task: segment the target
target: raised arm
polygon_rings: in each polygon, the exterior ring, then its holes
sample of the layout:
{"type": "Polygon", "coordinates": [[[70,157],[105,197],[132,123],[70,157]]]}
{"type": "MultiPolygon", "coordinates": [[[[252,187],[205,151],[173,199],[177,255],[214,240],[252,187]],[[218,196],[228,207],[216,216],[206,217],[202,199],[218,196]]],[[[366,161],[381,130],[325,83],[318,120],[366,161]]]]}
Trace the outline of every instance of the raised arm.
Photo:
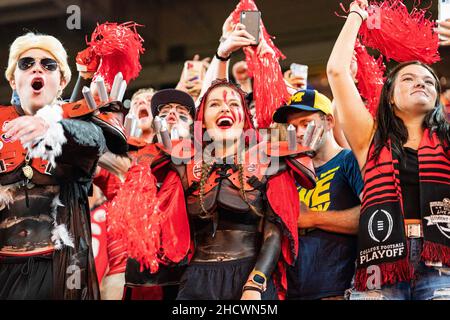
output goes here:
{"type": "Polygon", "coordinates": [[[332,103],[334,119],[335,119],[335,124],[333,128],[333,134],[336,141],[342,148],[351,149],[350,145],[349,145],[342,129],[342,126],[340,121],[338,111],[337,113],[335,102],[333,101],[332,103]]]}
{"type": "Polygon", "coordinates": [[[232,16],[230,15],[225,22],[223,26],[222,35],[220,40],[220,44],[217,50],[217,56],[215,55],[207,71],[201,92],[196,103],[198,105],[201,98],[210,86],[213,81],[217,79],[229,79],[228,68],[229,70],[229,60],[232,53],[246,46],[253,44],[255,40],[245,29],[245,26],[239,23],[235,25],[232,24],[232,16]],[[217,59],[218,55],[221,59],[217,59]]]}
{"type": "Polygon", "coordinates": [[[375,123],[372,117],[365,107],[364,103],[352,78],[350,69],[353,55],[354,47],[359,29],[364,20],[368,15],[366,10],[367,6],[367,0],[359,0],[353,2],[350,7],[350,12],[342,30],[335,44],[328,62],[327,69],[328,78],[333,95],[340,122],[346,138],[358,161],[360,168],[364,167],[366,160],[368,151],[374,132],[375,123]]]}

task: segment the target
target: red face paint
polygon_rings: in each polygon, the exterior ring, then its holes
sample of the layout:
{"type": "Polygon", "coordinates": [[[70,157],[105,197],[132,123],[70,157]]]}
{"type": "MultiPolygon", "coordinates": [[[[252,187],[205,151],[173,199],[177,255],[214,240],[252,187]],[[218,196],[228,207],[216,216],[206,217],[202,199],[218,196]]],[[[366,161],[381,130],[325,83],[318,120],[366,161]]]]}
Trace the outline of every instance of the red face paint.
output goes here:
{"type": "Polygon", "coordinates": [[[230,109],[232,116],[234,122],[236,122],[236,118],[237,120],[238,118],[236,114],[236,111],[233,109],[235,108],[231,109],[230,109]]]}
{"type": "Polygon", "coordinates": [[[223,90],[223,99],[226,104],[228,104],[228,99],[227,98],[228,94],[227,90],[223,90]]]}
{"type": "MultiPolygon", "coordinates": [[[[241,107],[236,110],[235,109],[237,108],[233,108],[232,112],[234,117],[235,122],[237,120],[238,123],[241,123],[243,120],[242,107],[241,107]]],[[[236,91],[232,90],[232,94],[233,98],[239,101],[240,101],[240,97],[238,93],[236,91]]]]}
{"type": "Polygon", "coordinates": [[[234,122],[235,122],[239,123],[243,121],[242,108],[242,107],[238,108],[232,108],[230,109],[234,122]]]}
{"type": "MultiPolygon", "coordinates": [[[[238,119],[239,123],[243,121],[244,121],[243,108],[244,107],[242,107],[238,109],[238,119]]],[[[233,91],[233,93],[236,99],[239,100],[241,99],[239,94],[237,92],[233,91]]]]}

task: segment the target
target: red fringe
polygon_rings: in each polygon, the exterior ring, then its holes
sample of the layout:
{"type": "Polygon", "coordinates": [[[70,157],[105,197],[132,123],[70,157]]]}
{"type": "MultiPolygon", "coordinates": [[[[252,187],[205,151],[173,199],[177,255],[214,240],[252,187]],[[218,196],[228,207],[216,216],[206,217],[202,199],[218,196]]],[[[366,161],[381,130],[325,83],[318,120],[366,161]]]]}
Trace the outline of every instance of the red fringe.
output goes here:
{"type": "Polygon", "coordinates": [[[362,25],[359,32],[361,40],[364,45],[378,50],[388,61],[392,59],[399,62],[418,60],[426,64],[432,64],[440,60],[438,34],[434,32],[435,23],[426,17],[427,11],[424,9],[418,9],[419,1],[410,13],[402,0],[386,0],[380,4],[374,1],[371,2],[371,6],[376,9],[362,25]]]}
{"type": "Polygon", "coordinates": [[[287,172],[282,172],[284,173],[272,177],[268,180],[266,194],[268,201],[275,214],[281,219],[282,225],[282,254],[284,261],[290,265],[294,265],[298,251],[298,230],[297,223],[300,210],[298,199],[298,193],[295,184],[294,178],[287,172]],[[281,193],[284,197],[279,197],[281,193]]]}
{"type": "Polygon", "coordinates": [[[100,65],[93,79],[101,75],[104,79],[107,86],[111,88],[115,77],[117,73],[122,72],[124,78],[127,84],[138,76],[142,68],[139,60],[141,55],[146,50],[142,47],[144,41],[135,28],[142,26],[132,22],[120,24],[108,22],[97,26],[92,35],[90,40],[87,44],[95,55],[100,58],[100,65]]]}
{"type": "Polygon", "coordinates": [[[190,242],[190,235],[183,190],[180,179],[176,173],[171,171],[167,174],[161,189],[157,193],[156,180],[145,160],[132,167],[129,171],[125,183],[108,207],[108,231],[114,239],[122,239],[127,248],[128,255],[139,262],[142,270],[149,269],[151,273],[157,273],[160,264],[178,263],[185,258],[189,250],[190,242]]]}
{"type": "Polygon", "coordinates": [[[127,248],[128,255],[140,262],[142,266],[154,272],[158,271],[158,261],[157,256],[160,246],[160,214],[157,209],[156,184],[156,180],[150,171],[148,166],[144,164],[138,164],[130,168],[124,185],[119,191],[116,196],[110,203],[108,209],[108,231],[114,239],[122,239],[127,248]]]}
{"type": "MultiPolygon", "coordinates": [[[[264,39],[274,52],[275,54],[267,53],[263,56],[258,56],[257,51],[257,47],[245,47],[244,50],[248,67],[249,76],[253,77],[253,92],[254,96],[257,121],[260,128],[268,128],[272,122],[272,116],[275,110],[287,102],[290,98],[283,76],[279,62],[280,59],[285,59],[285,57],[279,49],[275,46],[262,21],[261,22],[263,32],[261,36],[264,39]]],[[[232,14],[234,24],[239,23],[241,11],[248,10],[259,10],[253,0],[241,0],[232,14]]]]}
{"type": "Polygon", "coordinates": [[[378,107],[382,89],[385,79],[384,74],[386,67],[383,62],[383,58],[381,55],[377,60],[369,54],[364,46],[357,40],[355,47],[358,69],[356,77],[358,84],[357,84],[360,95],[367,100],[366,107],[373,117],[375,118],[378,107]]]}
{"type": "MultiPolygon", "coordinates": [[[[409,281],[413,278],[414,274],[414,270],[410,264],[408,257],[402,259],[395,262],[379,264],[378,266],[381,271],[381,278],[380,285],[391,285],[396,283],[405,281],[409,281]]],[[[356,290],[360,291],[364,291],[368,290],[367,285],[367,281],[369,276],[367,272],[367,268],[360,268],[356,270],[355,279],[355,286],[356,290]]]]}
{"type": "Polygon", "coordinates": [[[423,261],[440,262],[447,266],[450,266],[450,248],[447,246],[440,244],[428,241],[425,241],[423,247],[422,255],[421,256],[423,261]]]}

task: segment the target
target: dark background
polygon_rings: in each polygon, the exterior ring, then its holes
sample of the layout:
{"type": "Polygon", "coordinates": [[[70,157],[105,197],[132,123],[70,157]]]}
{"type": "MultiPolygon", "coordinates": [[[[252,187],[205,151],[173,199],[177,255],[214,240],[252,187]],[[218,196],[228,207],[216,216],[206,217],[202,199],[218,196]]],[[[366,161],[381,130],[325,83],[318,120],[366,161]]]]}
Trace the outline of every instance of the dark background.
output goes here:
{"type": "MultiPolygon", "coordinates": [[[[16,37],[28,31],[35,31],[53,35],[62,41],[68,52],[73,75],[71,83],[65,91],[65,97],[69,96],[77,76],[74,59],[78,51],[85,48],[85,37],[91,34],[97,23],[134,21],[146,26],[138,29],[145,41],[144,45],[146,50],[141,60],[143,67],[140,77],[131,83],[127,92],[127,98],[138,88],[152,86],[156,88],[173,87],[178,82],[184,61],[190,59],[197,53],[202,57],[212,56],[217,48],[223,22],[236,6],[238,0],[78,0],[0,0],[0,37],[2,45],[0,52],[1,75],[0,88],[0,103],[9,104],[11,90],[3,75],[7,65],[9,46],[16,37]],[[66,9],[71,5],[78,5],[81,10],[81,30],[67,30],[66,22],[69,16],[66,9]]],[[[284,71],[293,62],[309,65],[310,84],[330,96],[325,70],[327,61],[333,45],[344,22],[335,12],[342,13],[339,6],[340,1],[347,6],[352,1],[346,0],[257,0],[256,3],[262,13],[263,20],[270,34],[276,36],[275,43],[287,57],[281,64],[284,71]]],[[[450,78],[450,47],[440,49],[443,61],[433,66],[440,74],[450,78]]],[[[437,19],[437,1],[422,0],[421,7],[428,7],[433,19],[437,19]]],[[[235,54],[232,63],[242,58],[243,54],[235,54]]],[[[406,0],[405,3],[410,6],[415,2],[406,0]]]]}

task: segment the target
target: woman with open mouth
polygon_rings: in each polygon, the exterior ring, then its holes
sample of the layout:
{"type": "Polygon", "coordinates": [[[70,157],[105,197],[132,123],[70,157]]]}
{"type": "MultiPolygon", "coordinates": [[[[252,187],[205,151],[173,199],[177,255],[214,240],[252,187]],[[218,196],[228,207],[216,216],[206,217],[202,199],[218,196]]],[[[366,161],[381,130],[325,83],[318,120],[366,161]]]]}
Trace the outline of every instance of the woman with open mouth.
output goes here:
{"type": "Polygon", "coordinates": [[[105,139],[99,127],[88,122],[63,118],[63,109],[60,97],[71,77],[66,51],[58,40],[52,36],[29,33],[16,39],[11,46],[6,77],[19,99],[14,106],[0,106],[0,125],[2,129],[0,150],[0,299],[97,299],[99,295],[92,253],[89,225],[88,194],[91,178],[99,156],[105,150],[105,139]]]}
{"type": "MultiPolygon", "coordinates": [[[[245,93],[233,84],[223,80],[217,80],[212,84],[203,97],[197,111],[194,134],[195,145],[199,147],[197,155],[186,164],[180,164],[173,161],[178,155],[168,153],[160,159],[155,159],[152,173],[156,176],[167,175],[161,191],[171,186],[166,192],[171,195],[171,204],[180,202],[175,213],[162,212],[165,231],[161,238],[170,239],[162,250],[166,262],[177,253],[179,263],[190,247],[189,239],[193,240],[193,248],[187,268],[181,279],[177,299],[183,300],[248,299],[277,299],[280,292],[283,267],[286,263],[291,263],[296,253],[296,220],[299,210],[298,197],[294,180],[287,170],[285,159],[277,158],[281,164],[269,174],[267,170],[270,164],[263,164],[256,160],[249,161],[249,148],[258,141],[245,100],[245,93]],[[184,198],[187,204],[187,219],[184,213],[184,198]]],[[[300,164],[296,168],[298,183],[311,188],[314,184],[314,173],[300,164]]],[[[160,207],[168,208],[162,203],[160,207]]]]}

